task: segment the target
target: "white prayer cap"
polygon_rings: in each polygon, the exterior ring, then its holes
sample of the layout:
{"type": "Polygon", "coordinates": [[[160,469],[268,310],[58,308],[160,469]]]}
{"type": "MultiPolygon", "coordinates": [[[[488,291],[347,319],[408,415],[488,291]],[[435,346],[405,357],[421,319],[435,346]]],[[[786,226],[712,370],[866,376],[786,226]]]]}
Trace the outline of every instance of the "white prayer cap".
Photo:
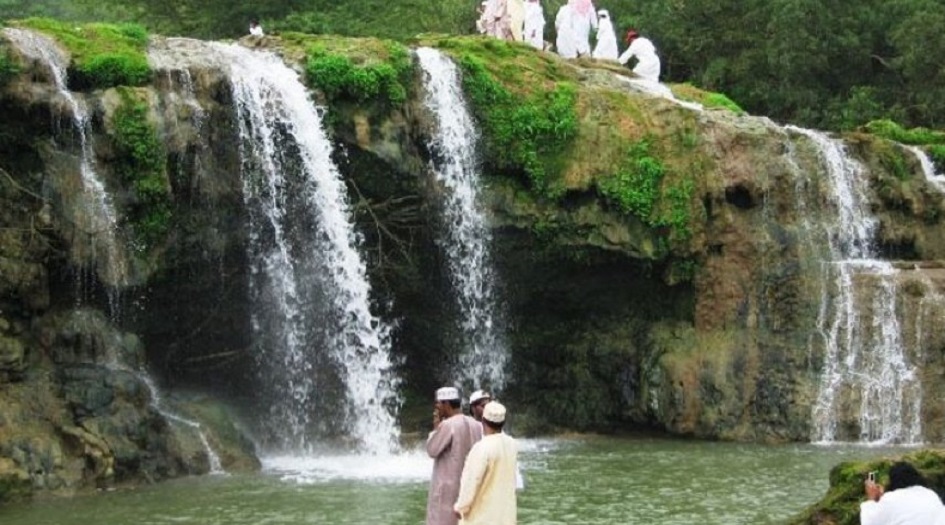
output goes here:
{"type": "Polygon", "coordinates": [[[460,397],[458,389],[454,387],[444,387],[436,390],[436,401],[447,401],[460,400],[460,397]]]}
{"type": "Polygon", "coordinates": [[[491,395],[487,392],[483,390],[477,390],[471,394],[469,400],[469,404],[472,405],[483,399],[491,399],[491,395]]]}
{"type": "Polygon", "coordinates": [[[482,417],[486,420],[493,423],[502,423],[505,421],[506,413],[506,408],[500,403],[496,401],[491,401],[485,405],[482,417]]]}

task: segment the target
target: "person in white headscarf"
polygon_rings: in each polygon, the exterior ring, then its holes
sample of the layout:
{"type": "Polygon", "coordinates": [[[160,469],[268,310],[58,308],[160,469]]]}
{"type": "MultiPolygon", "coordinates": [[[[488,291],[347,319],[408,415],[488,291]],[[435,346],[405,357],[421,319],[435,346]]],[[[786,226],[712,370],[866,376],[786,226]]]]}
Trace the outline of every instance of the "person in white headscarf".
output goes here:
{"type": "Polygon", "coordinates": [[[638,76],[646,80],[658,83],[661,67],[659,57],[657,56],[655,47],[649,39],[642,37],[634,30],[630,29],[626,36],[626,42],[630,45],[618,59],[621,64],[626,64],[631,57],[636,57],[638,62],[632,71],[638,76]]]}
{"type": "Polygon", "coordinates": [[[619,53],[614,28],[608,11],[603,9],[598,11],[598,27],[596,44],[592,54],[593,58],[598,59],[617,60],[619,53]]]}
{"type": "Polygon", "coordinates": [[[574,33],[576,51],[578,56],[589,56],[591,52],[590,43],[589,39],[592,29],[596,30],[598,26],[597,15],[592,0],[568,0],[572,11],[572,29],[574,33]]]}
{"type": "Polygon", "coordinates": [[[545,20],[542,7],[539,0],[527,0],[525,4],[524,38],[525,42],[540,50],[544,49],[544,38],[543,40],[545,20]]]}

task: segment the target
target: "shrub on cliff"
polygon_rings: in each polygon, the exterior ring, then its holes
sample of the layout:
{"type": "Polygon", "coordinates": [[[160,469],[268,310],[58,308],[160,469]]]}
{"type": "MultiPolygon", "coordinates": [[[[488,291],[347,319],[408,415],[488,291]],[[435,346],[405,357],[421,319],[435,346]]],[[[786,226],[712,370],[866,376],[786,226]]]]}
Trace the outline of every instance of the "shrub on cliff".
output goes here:
{"type": "Polygon", "coordinates": [[[131,204],[127,207],[126,214],[134,232],[138,250],[148,250],[163,238],[169,229],[172,214],[170,196],[166,179],[163,146],[154,127],[147,119],[148,105],[136,97],[134,91],[128,88],[120,88],[121,103],[112,116],[112,133],[117,155],[115,170],[132,191],[131,204]]]}
{"type": "Polygon", "coordinates": [[[119,86],[140,86],[150,81],[151,73],[146,54],[148,35],[144,28],[135,24],[94,24],[80,25],[48,19],[30,18],[16,23],[17,25],[44,33],[53,38],[68,51],[72,60],[70,67],[70,80],[75,89],[90,88],[105,88],[119,86]]]}

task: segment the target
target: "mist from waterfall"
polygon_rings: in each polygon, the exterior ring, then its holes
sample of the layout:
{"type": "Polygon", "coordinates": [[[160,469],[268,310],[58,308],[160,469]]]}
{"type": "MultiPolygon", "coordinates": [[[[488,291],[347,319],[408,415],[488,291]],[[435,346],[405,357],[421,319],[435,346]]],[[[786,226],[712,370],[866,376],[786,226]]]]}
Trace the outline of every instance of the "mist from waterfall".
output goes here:
{"type": "MultiPolygon", "coordinates": [[[[78,142],[80,154],[79,165],[81,191],[74,197],[79,204],[74,206],[75,213],[70,218],[79,235],[83,236],[88,242],[74,242],[75,258],[82,263],[91,263],[102,282],[108,286],[117,287],[127,285],[129,281],[129,269],[124,247],[120,244],[116,213],[103,181],[97,171],[92,142],[91,116],[84,100],[78,97],[68,89],[67,74],[70,57],[63,52],[51,38],[36,32],[15,28],[3,28],[3,33],[22,54],[47,66],[51,74],[56,88],[71,113],[72,127],[78,142]],[[90,253],[80,253],[87,248],[90,253]]],[[[109,293],[113,315],[117,307],[117,295],[109,293]]]]}
{"type": "Polygon", "coordinates": [[[250,50],[237,45],[168,39],[163,49],[151,49],[152,61],[170,68],[188,68],[188,61],[209,62],[227,72],[231,86],[248,228],[249,288],[254,351],[259,371],[259,403],[268,408],[261,431],[267,453],[310,453],[333,444],[370,453],[386,453],[396,449],[399,432],[394,413],[398,379],[394,376],[389,351],[389,327],[373,313],[366,267],[358,251],[361,240],[353,226],[343,180],[331,158],[332,150],[320,116],[298,75],[272,53],[250,50]]]}
{"type": "Polygon", "coordinates": [[[454,380],[466,387],[478,388],[483,386],[495,390],[501,390],[505,383],[505,369],[508,356],[505,342],[500,334],[494,272],[490,255],[492,238],[480,197],[479,165],[476,154],[477,130],[463,97],[459,73],[454,63],[439,51],[429,48],[418,48],[416,54],[424,73],[425,105],[435,118],[436,127],[430,147],[433,159],[431,163],[442,198],[442,230],[440,244],[447,255],[451,280],[460,316],[459,320],[463,345],[453,372],[454,380]]]}
{"type": "Polygon", "coordinates": [[[880,260],[873,242],[878,221],[869,212],[868,183],[864,167],[847,153],[842,142],[821,132],[788,126],[789,131],[807,137],[815,146],[825,169],[828,199],[825,226],[830,259],[822,263],[822,294],[817,323],[817,345],[822,346],[824,357],[819,386],[812,413],[812,441],[824,444],[851,438],[866,443],[893,443],[908,444],[921,442],[921,387],[916,367],[912,362],[917,350],[902,338],[899,307],[899,273],[890,262],[880,260]],[[856,429],[840,428],[842,422],[849,420],[849,413],[856,413],[856,429]]]}

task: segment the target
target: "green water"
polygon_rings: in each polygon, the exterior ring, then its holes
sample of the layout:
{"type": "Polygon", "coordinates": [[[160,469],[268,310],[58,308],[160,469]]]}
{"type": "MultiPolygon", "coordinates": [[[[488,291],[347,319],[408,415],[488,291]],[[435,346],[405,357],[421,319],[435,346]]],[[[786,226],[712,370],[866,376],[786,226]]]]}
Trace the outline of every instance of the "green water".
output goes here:
{"type": "MultiPolygon", "coordinates": [[[[829,468],[847,459],[864,459],[890,454],[890,449],[801,445],[775,446],[647,439],[588,438],[523,441],[521,461],[527,482],[526,490],[519,494],[519,524],[687,524],[781,524],[825,493],[829,468]]],[[[268,470],[260,474],[190,478],[139,488],[0,508],[0,525],[183,525],[420,524],[424,519],[427,477],[431,463],[419,453],[386,460],[359,458],[284,459],[267,462],[268,470]]]]}

